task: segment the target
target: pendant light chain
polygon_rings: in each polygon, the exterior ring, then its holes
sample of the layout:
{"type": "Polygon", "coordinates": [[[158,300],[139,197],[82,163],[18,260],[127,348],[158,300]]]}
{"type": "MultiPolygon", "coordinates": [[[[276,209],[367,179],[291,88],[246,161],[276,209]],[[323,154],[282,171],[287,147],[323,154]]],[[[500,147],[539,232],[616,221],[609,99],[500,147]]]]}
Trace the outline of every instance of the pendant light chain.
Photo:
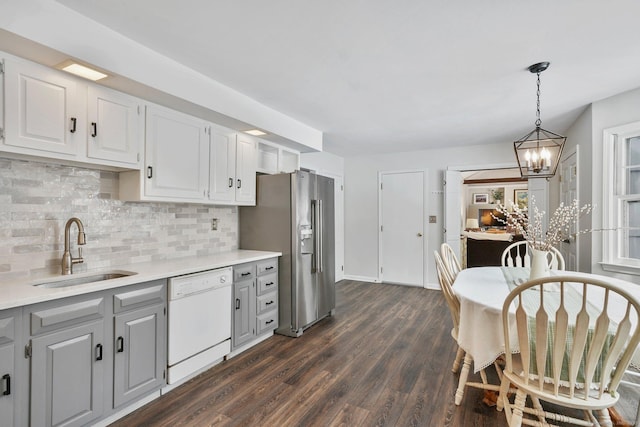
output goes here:
{"type": "Polygon", "coordinates": [[[537,75],[537,106],[536,115],[537,119],[535,123],[535,124],[538,129],[541,125],[540,112],[540,72],[538,72],[537,75]]]}

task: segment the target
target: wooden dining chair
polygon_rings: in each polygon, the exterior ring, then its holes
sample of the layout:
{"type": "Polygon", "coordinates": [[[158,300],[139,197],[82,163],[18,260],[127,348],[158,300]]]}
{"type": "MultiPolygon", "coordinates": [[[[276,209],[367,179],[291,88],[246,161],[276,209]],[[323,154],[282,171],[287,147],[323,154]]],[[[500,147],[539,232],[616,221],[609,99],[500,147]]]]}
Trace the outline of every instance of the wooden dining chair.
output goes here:
{"type": "MultiPolygon", "coordinates": [[[[529,244],[525,241],[511,243],[503,252],[501,258],[501,265],[507,267],[531,267],[531,257],[529,253],[529,244]]],[[[565,261],[562,255],[558,249],[554,247],[551,247],[549,253],[549,268],[556,270],[565,270],[565,261]]]]}
{"type": "Polygon", "coordinates": [[[452,247],[447,243],[442,243],[440,248],[441,256],[445,266],[448,270],[453,280],[455,280],[455,278],[462,268],[457,256],[454,251],[452,247]]]}
{"type": "MultiPolygon", "coordinates": [[[[480,370],[481,382],[472,382],[468,381],[468,377],[473,361],[472,357],[467,353],[458,345],[458,347],[452,370],[454,373],[459,370],[462,362],[462,367],[455,396],[455,404],[460,406],[464,393],[465,386],[469,386],[488,390],[499,391],[500,385],[489,384],[485,370],[480,370]]],[[[453,290],[452,285],[454,280],[447,269],[443,260],[439,252],[434,250],[436,269],[440,286],[448,306],[454,324],[451,334],[457,345],[458,341],[458,331],[460,316],[460,302],[453,290]]],[[[498,374],[500,379],[500,371],[498,374]]],[[[498,368],[496,363],[496,370],[498,368]]]]}
{"type": "Polygon", "coordinates": [[[640,302],[626,291],[607,281],[581,276],[557,276],[532,280],[517,286],[506,298],[502,311],[506,363],[502,376],[500,399],[510,427],[518,427],[522,425],[547,426],[546,420],[581,425],[612,425],[607,408],[613,407],[619,399],[618,387],[640,340],[638,321],[640,314],[640,302]],[[562,414],[543,409],[541,401],[551,403],[557,408],[569,408],[562,414]],[[513,386],[517,389],[513,404],[504,391],[513,386]],[[519,349],[518,358],[511,354],[514,349],[519,349]],[[526,406],[527,396],[532,401],[532,407],[526,406]],[[578,418],[581,411],[583,418],[578,418]]]}

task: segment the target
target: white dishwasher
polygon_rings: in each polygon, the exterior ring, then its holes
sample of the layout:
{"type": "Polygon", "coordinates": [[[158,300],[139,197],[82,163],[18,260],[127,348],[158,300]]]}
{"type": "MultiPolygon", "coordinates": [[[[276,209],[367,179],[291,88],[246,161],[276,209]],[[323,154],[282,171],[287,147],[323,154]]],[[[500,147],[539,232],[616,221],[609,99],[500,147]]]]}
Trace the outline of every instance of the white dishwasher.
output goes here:
{"type": "Polygon", "coordinates": [[[168,383],[172,384],[189,375],[218,361],[230,352],[231,329],[232,281],[232,268],[228,267],[194,274],[170,278],[168,282],[168,383]]]}

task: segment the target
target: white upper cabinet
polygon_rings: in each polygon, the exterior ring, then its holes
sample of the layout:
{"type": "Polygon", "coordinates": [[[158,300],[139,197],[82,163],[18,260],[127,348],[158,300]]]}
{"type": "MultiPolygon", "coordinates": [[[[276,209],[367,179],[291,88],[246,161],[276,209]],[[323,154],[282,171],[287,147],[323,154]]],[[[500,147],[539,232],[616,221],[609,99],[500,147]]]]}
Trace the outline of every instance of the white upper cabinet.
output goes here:
{"type": "Polygon", "coordinates": [[[269,174],[282,173],[289,173],[299,169],[299,159],[300,155],[298,151],[287,149],[274,143],[263,141],[258,141],[257,164],[257,171],[263,173],[269,174]]]}
{"type": "Polygon", "coordinates": [[[140,167],[140,150],[142,137],[139,107],[141,100],[122,93],[89,83],[63,72],[28,61],[9,57],[5,59],[4,103],[5,125],[0,147],[2,152],[61,160],[70,163],[84,163],[117,168],[133,169],[140,167]]]}
{"type": "Polygon", "coordinates": [[[256,193],[257,146],[257,144],[255,140],[249,136],[239,133],[237,137],[236,156],[236,201],[241,204],[255,205],[256,193]]]}
{"type": "Polygon", "coordinates": [[[22,154],[32,154],[57,158],[70,159],[78,159],[78,151],[82,144],[86,135],[85,109],[82,102],[85,91],[77,81],[56,70],[29,62],[14,63],[13,61],[5,61],[5,105],[6,125],[2,147],[4,151],[22,154]]]}
{"type": "Polygon", "coordinates": [[[210,187],[209,199],[216,201],[232,203],[235,201],[236,171],[236,132],[232,130],[216,126],[211,126],[210,178],[209,188],[210,187]]]}
{"type": "Polygon", "coordinates": [[[153,105],[146,108],[146,122],[144,186],[145,196],[153,196],[162,198],[183,199],[204,199],[208,188],[209,168],[209,144],[205,122],[194,117],[176,111],[153,105]]]}
{"type": "Polygon", "coordinates": [[[257,148],[256,141],[248,135],[239,134],[232,130],[222,128],[215,125],[211,127],[210,190],[209,197],[211,201],[220,204],[255,205],[256,191],[256,168],[257,148]]]}
{"type": "Polygon", "coordinates": [[[140,145],[141,137],[139,132],[140,124],[139,116],[141,112],[141,105],[140,100],[120,92],[96,86],[88,86],[88,99],[87,118],[88,126],[87,157],[130,164],[138,167],[140,163],[140,145]]]}

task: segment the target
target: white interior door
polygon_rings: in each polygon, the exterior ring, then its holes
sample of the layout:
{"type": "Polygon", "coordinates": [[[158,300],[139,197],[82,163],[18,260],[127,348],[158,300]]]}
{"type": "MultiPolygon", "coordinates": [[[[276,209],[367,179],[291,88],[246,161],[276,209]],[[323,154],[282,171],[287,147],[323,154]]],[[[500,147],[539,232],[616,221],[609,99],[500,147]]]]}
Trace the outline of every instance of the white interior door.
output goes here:
{"type": "MultiPolygon", "coordinates": [[[[560,201],[566,206],[571,204],[574,199],[578,199],[578,190],[577,151],[576,151],[560,162],[560,201]]],[[[577,237],[576,235],[576,240],[567,240],[561,243],[559,249],[565,260],[566,266],[566,270],[571,271],[577,271],[578,250],[577,237]]],[[[571,234],[575,233],[575,226],[573,224],[571,234]]]]}
{"type": "Polygon", "coordinates": [[[380,279],[385,282],[418,286],[423,286],[424,280],[424,172],[420,171],[410,172],[380,172],[380,279]]]}

